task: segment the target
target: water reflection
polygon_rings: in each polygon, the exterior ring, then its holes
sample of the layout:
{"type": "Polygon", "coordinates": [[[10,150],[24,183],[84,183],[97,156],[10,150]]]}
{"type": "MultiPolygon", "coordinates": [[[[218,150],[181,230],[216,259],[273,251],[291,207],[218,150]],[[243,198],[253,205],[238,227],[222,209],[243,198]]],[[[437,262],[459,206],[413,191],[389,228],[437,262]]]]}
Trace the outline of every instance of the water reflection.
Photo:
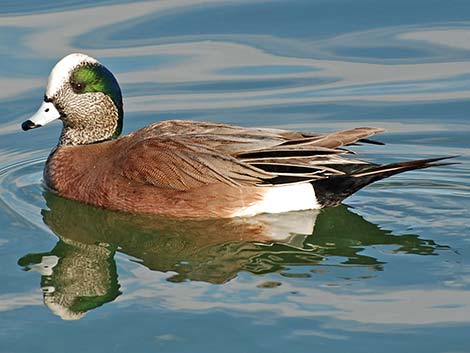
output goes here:
{"type": "Polygon", "coordinates": [[[429,255],[434,254],[438,246],[431,240],[420,239],[415,235],[405,235],[395,236],[348,210],[346,206],[323,210],[319,213],[311,212],[299,212],[276,215],[262,215],[248,219],[208,220],[180,220],[141,215],[132,215],[101,210],[58,197],[46,191],[44,195],[49,209],[42,212],[44,222],[60,239],[50,252],[29,254],[19,259],[18,263],[26,269],[38,271],[41,275],[44,303],[56,314],[65,319],[79,319],[88,311],[113,300],[120,294],[114,254],[118,251],[134,258],[141,264],[154,271],[171,272],[168,281],[177,282],[189,280],[220,284],[229,281],[242,271],[258,274],[280,272],[291,266],[321,266],[327,258],[339,258],[333,265],[366,266],[373,271],[383,269],[382,260],[361,252],[364,248],[376,245],[391,245],[396,252],[429,255]]]}

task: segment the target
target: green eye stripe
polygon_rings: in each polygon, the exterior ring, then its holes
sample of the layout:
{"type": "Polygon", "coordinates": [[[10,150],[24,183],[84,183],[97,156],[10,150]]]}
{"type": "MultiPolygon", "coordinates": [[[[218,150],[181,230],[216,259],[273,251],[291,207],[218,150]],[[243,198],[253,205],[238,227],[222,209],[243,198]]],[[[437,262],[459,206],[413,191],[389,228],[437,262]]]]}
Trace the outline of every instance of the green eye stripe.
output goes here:
{"type": "Polygon", "coordinates": [[[119,100],[121,95],[119,87],[112,73],[103,66],[99,65],[88,65],[77,68],[72,74],[70,81],[75,90],[79,93],[101,92],[107,94],[114,100],[119,100]]]}

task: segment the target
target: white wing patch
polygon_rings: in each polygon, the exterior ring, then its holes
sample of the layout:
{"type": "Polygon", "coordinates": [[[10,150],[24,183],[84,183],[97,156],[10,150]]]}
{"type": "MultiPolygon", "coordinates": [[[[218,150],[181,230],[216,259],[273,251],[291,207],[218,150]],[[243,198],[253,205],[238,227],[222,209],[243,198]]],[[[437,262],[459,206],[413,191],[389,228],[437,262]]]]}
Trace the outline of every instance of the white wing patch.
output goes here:
{"type": "Polygon", "coordinates": [[[317,200],[313,187],[310,183],[302,183],[298,184],[278,186],[266,187],[266,192],[262,200],[237,211],[231,216],[235,217],[248,217],[263,213],[278,213],[321,208],[321,207],[317,200]]]}
{"type": "Polygon", "coordinates": [[[66,56],[57,63],[52,70],[49,76],[48,84],[46,90],[46,96],[51,99],[59,90],[63,86],[64,82],[68,80],[70,75],[75,68],[79,65],[85,63],[98,64],[99,62],[95,59],[84,54],[78,53],[74,53],[66,56]]]}

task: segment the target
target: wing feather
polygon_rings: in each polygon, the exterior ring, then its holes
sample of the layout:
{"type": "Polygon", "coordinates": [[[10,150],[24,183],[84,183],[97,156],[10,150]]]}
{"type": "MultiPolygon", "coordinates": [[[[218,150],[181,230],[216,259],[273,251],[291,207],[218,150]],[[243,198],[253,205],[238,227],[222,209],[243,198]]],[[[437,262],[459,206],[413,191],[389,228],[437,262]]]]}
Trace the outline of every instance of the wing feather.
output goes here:
{"type": "Polygon", "coordinates": [[[149,184],[163,188],[185,191],[205,185],[216,183],[222,183],[232,186],[253,186],[261,183],[265,180],[273,178],[275,175],[239,161],[233,157],[224,155],[198,145],[186,145],[172,139],[150,138],[135,143],[124,151],[118,161],[123,176],[133,183],[149,184]]]}
{"type": "Polygon", "coordinates": [[[154,124],[130,134],[130,140],[136,142],[127,146],[118,160],[123,174],[130,182],[150,184],[164,188],[184,191],[214,183],[224,183],[233,187],[313,181],[335,175],[343,175],[350,170],[355,170],[371,164],[360,160],[342,157],[353,152],[343,147],[360,143],[378,143],[367,138],[381,131],[383,129],[365,127],[331,133],[321,134],[297,132],[285,130],[241,127],[215,123],[174,120],[154,124]]]}

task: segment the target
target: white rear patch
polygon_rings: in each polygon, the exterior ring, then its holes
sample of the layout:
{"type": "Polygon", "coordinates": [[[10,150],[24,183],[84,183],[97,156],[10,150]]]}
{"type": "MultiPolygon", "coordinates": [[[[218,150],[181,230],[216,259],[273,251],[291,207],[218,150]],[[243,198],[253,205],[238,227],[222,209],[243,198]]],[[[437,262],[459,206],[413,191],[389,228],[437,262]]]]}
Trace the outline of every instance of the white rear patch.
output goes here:
{"type": "Polygon", "coordinates": [[[46,96],[51,99],[58,91],[69,77],[73,70],[79,65],[83,63],[98,64],[99,62],[95,59],[84,54],[78,53],[74,53],[66,56],[57,63],[52,70],[49,76],[48,84],[46,90],[46,96]]]}
{"type": "Polygon", "coordinates": [[[266,187],[266,192],[262,200],[248,206],[237,211],[233,214],[233,217],[247,217],[262,213],[277,213],[313,209],[319,209],[320,205],[317,201],[313,186],[309,183],[302,183],[298,184],[278,186],[266,187]]]}

